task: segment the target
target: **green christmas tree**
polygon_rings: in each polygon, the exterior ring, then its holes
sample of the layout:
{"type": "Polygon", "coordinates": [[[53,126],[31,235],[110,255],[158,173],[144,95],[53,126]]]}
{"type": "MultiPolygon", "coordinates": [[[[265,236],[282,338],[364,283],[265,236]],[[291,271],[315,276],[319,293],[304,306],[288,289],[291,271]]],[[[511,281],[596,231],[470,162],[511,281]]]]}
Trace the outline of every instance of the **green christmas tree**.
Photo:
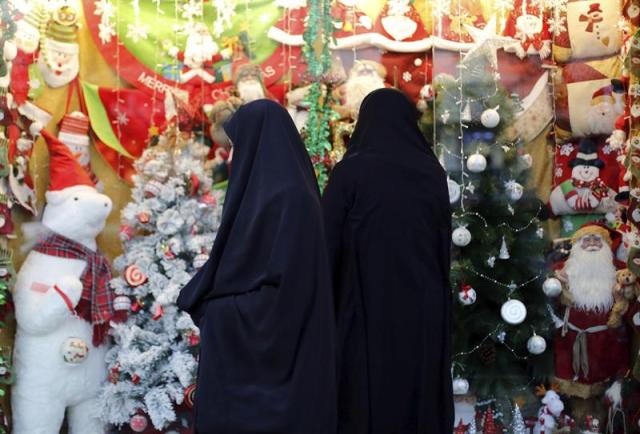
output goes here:
{"type": "Polygon", "coordinates": [[[551,333],[545,297],[541,287],[545,279],[543,251],[545,246],[544,232],[538,219],[542,206],[534,193],[525,189],[532,157],[524,152],[525,145],[510,128],[520,107],[519,101],[502,87],[490,56],[475,55],[466,57],[458,66],[458,76],[439,74],[434,79],[435,98],[427,108],[422,119],[423,132],[435,143],[435,149],[448,173],[450,197],[453,209],[453,255],[451,279],[454,302],[454,329],[453,358],[455,375],[465,376],[471,383],[471,392],[479,396],[501,400],[510,408],[509,397],[516,394],[522,395],[526,385],[544,381],[550,373],[552,355],[543,348],[551,333]]]}

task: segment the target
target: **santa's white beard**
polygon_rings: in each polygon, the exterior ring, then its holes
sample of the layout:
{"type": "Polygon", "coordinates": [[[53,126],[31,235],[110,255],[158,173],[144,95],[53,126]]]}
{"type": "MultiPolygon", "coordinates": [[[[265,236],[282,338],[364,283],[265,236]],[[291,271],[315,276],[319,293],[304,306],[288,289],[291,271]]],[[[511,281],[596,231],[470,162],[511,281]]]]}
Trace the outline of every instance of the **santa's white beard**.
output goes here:
{"type": "Polygon", "coordinates": [[[53,43],[45,39],[44,42],[47,55],[40,55],[38,59],[38,65],[46,83],[51,87],[55,88],[64,86],[72,81],[77,75],[79,71],[79,56],[77,52],[71,53],[68,46],[75,45],[74,50],[78,44],[71,44],[53,43]],[[55,61],[57,49],[54,44],[59,44],[64,45],[64,52],[71,55],[70,59],[66,60],[64,64],[59,64],[55,61]],[[51,59],[48,63],[46,59],[51,59]]]}
{"type": "Polygon", "coordinates": [[[187,40],[186,47],[184,54],[185,61],[183,63],[190,68],[201,68],[204,62],[210,61],[214,55],[218,53],[219,49],[217,45],[210,36],[191,35],[187,40]]]}
{"type": "Polygon", "coordinates": [[[610,104],[604,103],[593,106],[589,109],[587,119],[589,126],[589,130],[591,134],[607,134],[612,131],[616,120],[619,115],[610,104]]]}
{"type": "Polygon", "coordinates": [[[247,80],[237,84],[237,89],[239,97],[246,103],[256,100],[260,99],[265,98],[265,93],[262,85],[260,82],[253,80],[247,80]]]}
{"type": "Polygon", "coordinates": [[[566,262],[565,269],[568,277],[569,291],[573,297],[575,306],[580,309],[602,312],[608,311],[613,306],[613,297],[612,293],[616,280],[616,269],[613,263],[613,253],[606,243],[599,251],[586,251],[581,248],[580,241],[572,247],[570,257],[566,262]]]}
{"type": "Polygon", "coordinates": [[[356,115],[364,98],[373,91],[384,87],[384,80],[378,76],[356,76],[348,79],[345,85],[345,94],[346,104],[354,113],[356,115]]]}

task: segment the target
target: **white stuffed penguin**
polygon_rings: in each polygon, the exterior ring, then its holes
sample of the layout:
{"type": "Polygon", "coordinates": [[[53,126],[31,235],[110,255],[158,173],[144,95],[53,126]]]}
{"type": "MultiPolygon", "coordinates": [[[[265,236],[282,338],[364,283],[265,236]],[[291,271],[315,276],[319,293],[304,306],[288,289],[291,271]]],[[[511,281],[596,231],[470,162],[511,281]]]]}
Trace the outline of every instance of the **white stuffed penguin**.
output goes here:
{"type": "Polygon", "coordinates": [[[47,203],[42,217],[43,233],[27,257],[17,277],[14,296],[17,322],[14,358],[17,379],[12,390],[13,434],[59,434],[66,410],[71,434],[102,434],[106,430],[96,415],[96,396],[106,376],[105,354],[109,322],[114,319],[113,294],[108,285],[111,273],[107,259],[97,250],[95,238],[103,229],[112,207],[111,199],[95,190],[91,180],[65,145],[48,132],[42,131],[50,152],[50,179],[46,199],[47,203]]]}

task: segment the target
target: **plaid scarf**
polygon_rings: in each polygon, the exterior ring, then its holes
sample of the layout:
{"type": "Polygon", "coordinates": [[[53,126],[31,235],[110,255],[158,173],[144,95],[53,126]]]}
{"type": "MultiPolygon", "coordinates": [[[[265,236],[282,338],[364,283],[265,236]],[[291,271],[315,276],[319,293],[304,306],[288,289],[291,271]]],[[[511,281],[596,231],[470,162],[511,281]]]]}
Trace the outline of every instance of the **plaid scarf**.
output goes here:
{"type": "Polygon", "coordinates": [[[80,301],[76,307],[77,315],[93,325],[93,345],[98,346],[103,343],[109,329],[109,321],[114,317],[113,294],[108,285],[112,276],[110,267],[106,257],[98,251],[93,251],[77,242],[58,234],[53,233],[37,243],[34,248],[35,251],[48,255],[64,258],[79,259],[87,262],[87,266],[80,277],[83,284],[83,289],[80,301]]]}

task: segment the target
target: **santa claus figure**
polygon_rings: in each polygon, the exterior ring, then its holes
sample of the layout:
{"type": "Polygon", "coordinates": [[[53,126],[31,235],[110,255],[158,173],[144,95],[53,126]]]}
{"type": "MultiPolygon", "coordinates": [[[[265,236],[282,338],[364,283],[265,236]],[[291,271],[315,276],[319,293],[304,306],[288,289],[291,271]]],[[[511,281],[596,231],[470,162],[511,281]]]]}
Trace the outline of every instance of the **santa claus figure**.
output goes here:
{"type": "Polygon", "coordinates": [[[591,223],[582,227],[573,235],[571,252],[562,269],[557,272],[557,276],[564,284],[562,302],[554,317],[557,330],[554,342],[555,350],[555,370],[556,380],[562,393],[571,397],[586,399],[602,395],[609,384],[618,375],[623,374],[629,367],[629,337],[626,327],[610,328],[606,325],[614,302],[614,289],[616,282],[616,267],[613,254],[614,244],[609,230],[600,225],[591,223]]]}
{"type": "Polygon", "coordinates": [[[624,113],[625,107],[625,97],[624,88],[618,80],[612,80],[612,84],[604,86],[593,93],[587,115],[588,127],[587,134],[610,134],[614,128],[617,118],[624,113]]]}
{"type": "Polygon", "coordinates": [[[237,95],[244,104],[255,100],[266,98],[268,97],[268,93],[264,84],[262,71],[259,65],[251,64],[245,64],[238,67],[234,73],[234,82],[237,95]]]}
{"type": "MultiPolygon", "coordinates": [[[[392,41],[401,42],[413,42],[428,39],[428,34],[417,11],[410,0],[388,0],[382,10],[378,18],[374,27],[374,32],[392,41]]],[[[396,44],[392,44],[385,48],[393,50],[396,44]]]]}
{"type": "Polygon", "coordinates": [[[603,213],[615,211],[616,205],[614,199],[616,192],[607,185],[600,177],[600,172],[604,167],[604,161],[598,157],[596,144],[592,140],[585,138],[580,143],[578,152],[575,158],[569,161],[569,166],[572,170],[571,177],[554,188],[550,197],[550,205],[555,215],[584,213],[603,213]]]}
{"type": "Polygon", "coordinates": [[[102,185],[93,171],[90,164],[90,153],[89,149],[90,141],[88,133],[90,125],[88,117],[81,112],[75,111],[64,116],[60,124],[60,129],[58,133],[58,139],[67,146],[82,168],[89,174],[97,189],[102,190],[102,185]]]}
{"type": "Polygon", "coordinates": [[[368,60],[356,61],[354,65],[349,72],[348,78],[343,87],[342,104],[338,109],[339,114],[354,120],[357,119],[360,106],[365,97],[374,90],[385,87],[386,70],[383,65],[377,62],[368,60]]]}
{"type": "Polygon", "coordinates": [[[302,46],[304,43],[303,37],[305,22],[307,14],[306,0],[275,0],[276,5],[283,8],[283,16],[278,22],[269,29],[267,36],[279,43],[294,46],[302,46]]]}
{"type": "Polygon", "coordinates": [[[528,55],[533,55],[537,54],[543,59],[549,56],[551,52],[551,35],[545,14],[541,3],[533,0],[516,0],[514,7],[506,23],[505,30],[505,36],[511,36],[519,41],[512,47],[506,47],[507,51],[514,50],[518,57],[523,58],[528,55]]]}
{"type": "Polygon", "coordinates": [[[79,47],[76,36],[78,19],[78,12],[72,7],[68,5],[63,5],[54,12],[52,20],[49,24],[44,38],[41,44],[41,51],[38,57],[38,65],[47,85],[55,88],[64,86],[76,78],[79,71],[79,47]]]}
{"type": "Polygon", "coordinates": [[[40,29],[48,22],[49,16],[44,6],[40,3],[35,3],[27,14],[21,19],[17,21],[16,25],[15,42],[17,50],[16,56],[12,63],[10,88],[16,104],[20,105],[24,103],[29,95],[31,89],[36,97],[38,91],[44,88],[43,80],[38,68],[30,67],[36,63],[40,42],[40,29]]]}
{"type": "Polygon", "coordinates": [[[334,36],[337,39],[344,38],[356,35],[370,32],[373,27],[372,19],[357,6],[357,0],[337,0],[332,7],[331,12],[335,29],[334,36]]]}
{"type": "Polygon", "coordinates": [[[230,53],[228,49],[224,49],[220,51],[206,25],[202,23],[196,23],[187,38],[185,52],[178,52],[175,48],[171,50],[171,54],[175,55],[184,65],[179,77],[180,83],[187,83],[197,85],[210,84],[216,81],[215,73],[213,70],[213,65],[222,60],[229,57],[230,53]]]}

